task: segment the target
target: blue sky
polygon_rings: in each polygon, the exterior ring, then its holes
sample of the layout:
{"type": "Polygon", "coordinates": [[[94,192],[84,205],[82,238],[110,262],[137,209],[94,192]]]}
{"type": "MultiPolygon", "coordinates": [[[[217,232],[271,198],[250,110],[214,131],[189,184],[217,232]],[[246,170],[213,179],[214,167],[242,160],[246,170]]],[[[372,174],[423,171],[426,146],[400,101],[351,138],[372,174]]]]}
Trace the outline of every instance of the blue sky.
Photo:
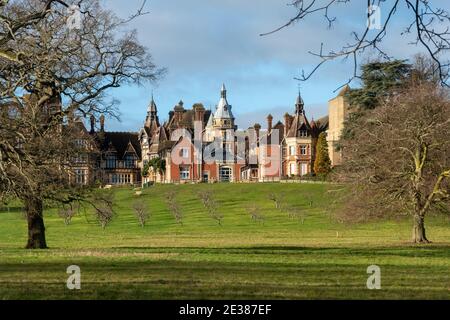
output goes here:
{"type": "MultiPolygon", "coordinates": [[[[152,0],[147,3],[148,14],[135,20],[129,27],[137,29],[140,41],[149,48],[156,65],[169,69],[167,75],[156,84],[143,87],[124,87],[111,91],[111,95],[121,101],[121,122],[111,119],[107,122],[107,130],[124,131],[136,131],[142,126],[153,89],[161,121],[167,119],[167,114],[181,98],[187,108],[200,101],[207,108],[213,108],[219,99],[221,83],[225,83],[228,90],[228,99],[240,128],[246,128],[257,121],[265,127],[267,114],[272,112],[277,122],[285,112],[293,112],[298,85],[294,78],[299,75],[301,69],[310,70],[319,61],[309,54],[310,50],[316,51],[323,41],[326,50],[337,49],[351,39],[351,31],[365,28],[365,1],[352,1],[350,6],[341,5],[331,13],[337,15],[338,19],[332,29],[328,29],[323,16],[319,15],[269,36],[261,37],[260,33],[267,32],[284,23],[297,12],[283,0],[152,0]]],[[[327,101],[337,95],[333,91],[348,80],[352,73],[352,65],[347,61],[338,60],[323,66],[309,81],[301,83],[301,90],[305,103],[307,116],[317,118],[327,114],[327,101]]],[[[410,18],[405,10],[397,12],[397,19],[383,46],[394,58],[410,58],[421,49],[407,43],[413,39],[400,35],[410,18]]],[[[128,17],[139,5],[141,0],[104,0],[105,5],[112,9],[121,17],[128,17]]],[[[361,57],[362,61],[374,57],[373,53],[368,53],[361,57]]],[[[445,0],[437,1],[444,5],[445,0]]]]}

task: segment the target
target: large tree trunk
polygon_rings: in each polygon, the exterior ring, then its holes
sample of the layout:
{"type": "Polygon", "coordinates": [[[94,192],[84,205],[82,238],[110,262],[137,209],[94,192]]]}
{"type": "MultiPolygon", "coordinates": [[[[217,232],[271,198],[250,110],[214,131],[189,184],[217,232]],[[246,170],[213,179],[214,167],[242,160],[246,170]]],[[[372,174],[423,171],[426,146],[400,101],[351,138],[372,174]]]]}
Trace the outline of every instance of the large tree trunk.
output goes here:
{"type": "Polygon", "coordinates": [[[426,236],[424,221],[424,217],[420,215],[416,214],[413,218],[414,222],[413,233],[413,242],[416,243],[427,243],[431,242],[426,238],[426,236]]]}
{"type": "Polygon", "coordinates": [[[27,218],[28,226],[28,241],[26,247],[28,249],[43,249],[47,248],[45,236],[45,229],[43,217],[43,203],[41,199],[35,198],[29,198],[25,200],[25,209],[27,218]]]}

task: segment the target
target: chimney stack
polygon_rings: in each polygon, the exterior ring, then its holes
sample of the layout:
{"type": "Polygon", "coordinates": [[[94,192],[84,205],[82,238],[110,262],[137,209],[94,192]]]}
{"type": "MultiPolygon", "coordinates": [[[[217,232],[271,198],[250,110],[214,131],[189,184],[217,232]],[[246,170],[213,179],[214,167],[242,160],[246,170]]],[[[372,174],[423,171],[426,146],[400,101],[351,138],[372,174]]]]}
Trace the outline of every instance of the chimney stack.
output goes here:
{"type": "Polygon", "coordinates": [[[291,123],[291,117],[287,112],[284,116],[285,124],[285,133],[284,131],[285,137],[290,129],[291,123]]]}
{"type": "Polygon", "coordinates": [[[95,118],[92,114],[90,117],[90,133],[94,133],[95,131],[95,118]]]}
{"type": "Polygon", "coordinates": [[[102,114],[100,117],[100,131],[103,132],[104,132],[105,118],[106,117],[102,114]]]}
{"type": "Polygon", "coordinates": [[[259,144],[260,131],[261,127],[261,125],[257,123],[254,126],[255,131],[256,133],[256,137],[259,144]]]}
{"type": "Polygon", "coordinates": [[[272,127],[273,117],[270,113],[267,117],[268,127],[268,133],[271,133],[272,131],[272,127]]]}
{"type": "Polygon", "coordinates": [[[183,106],[184,104],[182,100],[180,100],[180,102],[174,108],[175,122],[179,125],[182,120],[184,111],[185,111],[183,106]]]}
{"type": "Polygon", "coordinates": [[[203,123],[205,111],[206,111],[204,107],[201,103],[196,103],[198,104],[194,104],[193,108],[195,115],[194,120],[196,121],[200,121],[203,123]]]}

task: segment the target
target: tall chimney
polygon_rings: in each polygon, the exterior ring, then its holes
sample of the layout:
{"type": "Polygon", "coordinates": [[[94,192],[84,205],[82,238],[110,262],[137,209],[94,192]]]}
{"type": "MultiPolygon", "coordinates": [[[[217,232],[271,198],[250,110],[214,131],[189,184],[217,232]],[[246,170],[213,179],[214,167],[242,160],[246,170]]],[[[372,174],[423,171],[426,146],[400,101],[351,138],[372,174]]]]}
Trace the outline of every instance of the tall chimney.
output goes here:
{"type": "Polygon", "coordinates": [[[105,122],[105,116],[102,114],[100,117],[100,131],[103,132],[104,132],[104,130],[105,126],[104,128],[105,122]]]}
{"type": "Polygon", "coordinates": [[[94,133],[95,131],[95,118],[92,114],[90,117],[90,133],[94,133]]]}
{"type": "Polygon", "coordinates": [[[256,133],[256,137],[259,144],[260,131],[261,127],[261,125],[257,123],[254,126],[255,131],[256,133]]]}
{"type": "Polygon", "coordinates": [[[271,133],[272,129],[273,116],[270,113],[267,117],[268,129],[268,133],[271,133]]]}
{"type": "Polygon", "coordinates": [[[193,107],[195,115],[194,120],[197,121],[202,121],[202,124],[204,119],[205,110],[204,106],[200,103],[198,103],[193,106],[193,107]]]}
{"type": "Polygon", "coordinates": [[[287,113],[284,115],[285,125],[285,130],[284,135],[286,136],[290,128],[291,123],[290,125],[291,116],[287,113]]]}

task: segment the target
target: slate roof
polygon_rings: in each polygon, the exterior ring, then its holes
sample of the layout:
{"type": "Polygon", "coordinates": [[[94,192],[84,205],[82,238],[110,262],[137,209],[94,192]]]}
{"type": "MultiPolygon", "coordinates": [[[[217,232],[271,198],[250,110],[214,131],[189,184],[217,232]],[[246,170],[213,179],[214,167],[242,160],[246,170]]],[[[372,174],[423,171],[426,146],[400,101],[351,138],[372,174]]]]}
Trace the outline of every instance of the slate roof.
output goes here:
{"type": "MultiPolygon", "coordinates": [[[[168,123],[166,126],[169,128],[176,128],[180,127],[194,130],[194,126],[195,112],[194,110],[185,110],[185,109],[181,112],[183,112],[181,121],[179,124],[175,123],[175,114],[171,112],[170,117],[168,123]]],[[[211,114],[211,110],[205,110],[203,119],[202,120],[204,125],[207,123],[209,118],[211,114]]]]}
{"type": "Polygon", "coordinates": [[[221,90],[221,97],[215,111],[214,116],[215,119],[234,119],[234,117],[232,113],[232,106],[228,103],[226,95],[226,89],[224,84],[223,83],[221,90]]]}
{"type": "Polygon", "coordinates": [[[304,113],[298,113],[295,115],[289,130],[286,135],[286,137],[300,137],[300,132],[301,130],[305,130],[309,132],[310,134],[311,127],[304,113]]]}
{"type": "Polygon", "coordinates": [[[321,118],[320,117],[317,121],[316,119],[316,125],[320,131],[323,131],[328,130],[329,122],[329,116],[325,116],[321,118]]]}
{"type": "Polygon", "coordinates": [[[142,156],[141,148],[138,137],[138,133],[134,132],[96,132],[96,138],[100,146],[102,152],[108,151],[111,145],[116,150],[118,159],[123,159],[126,152],[130,142],[140,160],[142,156]]]}

